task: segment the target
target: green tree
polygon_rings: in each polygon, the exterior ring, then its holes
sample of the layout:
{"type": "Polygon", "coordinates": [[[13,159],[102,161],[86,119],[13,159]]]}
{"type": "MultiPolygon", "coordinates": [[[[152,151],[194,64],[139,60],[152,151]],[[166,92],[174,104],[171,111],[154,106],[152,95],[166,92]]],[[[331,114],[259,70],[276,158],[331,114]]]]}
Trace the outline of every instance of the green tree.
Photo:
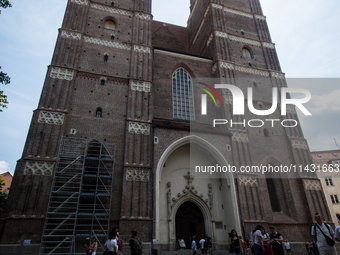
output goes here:
{"type": "Polygon", "coordinates": [[[1,177],[0,175],[0,217],[3,214],[6,200],[7,200],[8,194],[7,192],[3,191],[2,190],[2,189],[5,184],[5,182],[1,177]]]}
{"type": "MultiPolygon", "coordinates": [[[[4,111],[1,109],[6,108],[7,108],[8,101],[7,100],[7,96],[3,94],[3,91],[0,91],[0,112],[4,111]]],[[[3,73],[1,70],[0,74],[0,83],[6,85],[10,83],[10,77],[6,74],[8,73],[3,73]]],[[[13,7],[12,6],[9,0],[0,0],[0,7],[4,8],[11,7],[13,7]]],[[[1,11],[0,9],[0,13],[1,15],[1,11]]],[[[1,66],[0,68],[1,69],[1,66]]]]}
{"type": "Polygon", "coordinates": [[[0,7],[7,8],[8,7],[12,7],[12,6],[9,0],[0,0],[0,7]]]}
{"type": "MultiPolygon", "coordinates": [[[[7,108],[8,101],[7,100],[7,96],[3,94],[3,91],[0,91],[0,112],[4,111],[1,109],[6,108],[7,108]]],[[[2,73],[4,72],[0,71],[0,83],[6,85],[10,83],[10,77],[6,74],[8,73],[2,73]]],[[[1,70],[1,66],[0,68],[1,70]]]]}

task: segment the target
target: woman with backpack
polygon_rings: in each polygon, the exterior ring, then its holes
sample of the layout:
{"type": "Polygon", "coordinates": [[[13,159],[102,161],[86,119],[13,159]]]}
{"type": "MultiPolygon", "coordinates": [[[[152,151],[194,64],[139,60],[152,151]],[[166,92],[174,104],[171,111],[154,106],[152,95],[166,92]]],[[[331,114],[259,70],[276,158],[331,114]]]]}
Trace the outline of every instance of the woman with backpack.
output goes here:
{"type": "Polygon", "coordinates": [[[107,255],[117,255],[118,247],[116,237],[117,234],[114,231],[113,233],[111,232],[108,240],[106,241],[105,246],[105,250],[104,254],[107,255]]]}

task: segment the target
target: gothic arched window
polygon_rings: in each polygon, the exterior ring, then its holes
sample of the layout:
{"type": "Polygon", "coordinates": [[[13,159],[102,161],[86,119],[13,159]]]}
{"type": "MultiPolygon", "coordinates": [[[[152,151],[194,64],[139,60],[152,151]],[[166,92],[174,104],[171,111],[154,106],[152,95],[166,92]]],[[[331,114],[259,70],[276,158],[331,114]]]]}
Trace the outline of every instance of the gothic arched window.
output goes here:
{"type": "Polygon", "coordinates": [[[104,28],[112,30],[115,30],[115,22],[111,20],[109,20],[105,21],[105,23],[104,28]]]}
{"type": "Polygon", "coordinates": [[[174,119],[194,120],[194,106],[192,90],[192,78],[186,70],[181,67],[174,72],[172,76],[173,100],[173,115],[174,119]]]}

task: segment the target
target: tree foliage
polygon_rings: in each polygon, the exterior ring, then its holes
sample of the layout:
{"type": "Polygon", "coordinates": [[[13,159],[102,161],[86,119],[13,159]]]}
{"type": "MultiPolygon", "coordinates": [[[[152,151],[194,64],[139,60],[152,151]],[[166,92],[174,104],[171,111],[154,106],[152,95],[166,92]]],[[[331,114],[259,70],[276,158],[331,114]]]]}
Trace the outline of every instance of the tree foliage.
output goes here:
{"type": "MultiPolygon", "coordinates": [[[[7,96],[3,94],[3,91],[0,91],[0,112],[4,111],[1,109],[6,108],[7,108],[8,101],[7,100],[7,96]]],[[[8,73],[2,73],[4,72],[0,71],[0,84],[2,84],[6,85],[10,83],[10,77],[6,74],[8,73]]],[[[1,66],[0,68],[1,70],[1,66]]]]}
{"type": "Polygon", "coordinates": [[[12,7],[12,6],[9,0],[0,0],[0,7],[7,8],[8,7],[12,7]]]}
{"type": "Polygon", "coordinates": [[[0,215],[2,215],[4,211],[5,202],[6,202],[8,195],[8,193],[2,190],[2,188],[5,184],[5,182],[1,177],[0,175],[0,215]]]}

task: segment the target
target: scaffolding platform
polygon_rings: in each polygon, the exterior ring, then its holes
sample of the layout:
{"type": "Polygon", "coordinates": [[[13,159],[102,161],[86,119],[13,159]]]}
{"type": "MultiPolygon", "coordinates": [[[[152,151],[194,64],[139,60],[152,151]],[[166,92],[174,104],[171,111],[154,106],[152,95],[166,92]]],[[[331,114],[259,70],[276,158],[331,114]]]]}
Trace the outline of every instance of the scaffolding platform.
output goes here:
{"type": "Polygon", "coordinates": [[[63,137],[61,141],[56,168],[55,168],[53,180],[39,254],[42,255],[71,255],[84,253],[84,244],[89,242],[89,238],[94,235],[98,237],[98,248],[102,248],[105,241],[108,235],[114,166],[115,144],[104,144],[97,141],[90,141],[84,138],[73,138],[63,137]]]}

